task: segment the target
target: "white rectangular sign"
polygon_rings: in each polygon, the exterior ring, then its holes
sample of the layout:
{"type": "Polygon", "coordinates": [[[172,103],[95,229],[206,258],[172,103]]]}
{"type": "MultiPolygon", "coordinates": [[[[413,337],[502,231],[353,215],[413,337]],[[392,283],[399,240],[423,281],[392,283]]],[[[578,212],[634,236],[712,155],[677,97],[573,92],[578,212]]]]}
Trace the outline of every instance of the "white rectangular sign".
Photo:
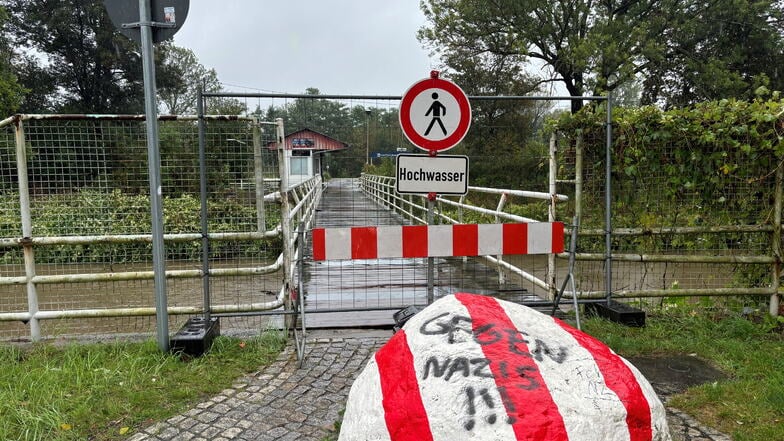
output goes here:
{"type": "Polygon", "coordinates": [[[465,195],[468,190],[468,156],[449,156],[441,155],[433,157],[425,155],[402,154],[397,156],[396,179],[397,177],[396,192],[403,194],[421,194],[434,193],[448,195],[465,195]]]}

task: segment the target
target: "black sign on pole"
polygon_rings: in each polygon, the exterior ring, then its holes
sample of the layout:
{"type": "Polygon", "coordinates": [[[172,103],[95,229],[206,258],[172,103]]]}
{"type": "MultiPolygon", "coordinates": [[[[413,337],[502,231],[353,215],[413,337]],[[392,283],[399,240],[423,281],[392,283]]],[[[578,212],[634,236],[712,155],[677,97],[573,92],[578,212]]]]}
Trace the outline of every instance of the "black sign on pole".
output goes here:
{"type": "MultiPolygon", "coordinates": [[[[150,0],[153,42],[158,43],[171,38],[180,28],[188,15],[189,7],[189,0],[150,0]]],[[[140,44],[141,44],[140,15],[139,2],[134,0],[103,0],[109,17],[122,34],[140,44]]]]}

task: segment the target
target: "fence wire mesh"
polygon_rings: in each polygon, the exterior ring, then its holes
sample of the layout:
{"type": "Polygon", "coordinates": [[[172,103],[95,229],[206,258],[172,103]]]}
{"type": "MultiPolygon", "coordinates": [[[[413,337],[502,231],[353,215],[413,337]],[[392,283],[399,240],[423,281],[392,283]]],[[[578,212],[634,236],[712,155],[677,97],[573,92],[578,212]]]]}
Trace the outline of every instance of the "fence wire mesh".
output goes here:
{"type": "MultiPolygon", "coordinates": [[[[761,145],[749,145],[750,154],[735,154],[718,143],[695,142],[684,125],[680,128],[682,136],[670,136],[657,124],[632,124],[626,119],[615,119],[613,129],[611,205],[613,237],[612,291],[631,296],[636,292],[669,290],[673,297],[683,290],[750,289],[770,289],[774,255],[771,223],[774,217],[775,168],[780,165],[773,151],[763,149],[761,145]],[[719,167],[717,158],[725,158],[725,165],[719,167]]],[[[578,246],[579,253],[604,253],[605,201],[605,130],[592,126],[579,131],[561,133],[559,155],[562,179],[575,179],[578,145],[582,147],[582,196],[578,201],[582,210],[582,232],[578,246]]],[[[579,288],[585,292],[601,292],[606,290],[603,259],[578,261],[576,275],[579,288]]],[[[771,294],[754,296],[736,297],[731,301],[760,308],[771,294]]],[[[651,303],[662,304],[680,301],[665,296],[651,303]]],[[[570,184],[558,188],[573,197],[574,186],[570,184]]],[[[567,217],[574,213],[575,205],[569,202],[563,215],[567,217]]]]}
{"type": "MultiPolygon", "coordinates": [[[[307,130],[345,146],[338,149],[320,151],[302,143],[286,152],[287,168],[300,180],[319,174],[324,177],[324,193],[314,220],[317,228],[421,223],[428,217],[424,195],[397,195],[393,186],[369,191],[359,176],[395,177],[395,155],[420,152],[403,136],[398,119],[397,98],[327,98],[311,92],[300,96],[252,96],[243,103],[256,110],[248,118],[207,118],[205,134],[209,233],[249,233],[210,241],[209,266],[223,275],[210,277],[211,306],[244,307],[273,300],[281,289],[282,271],[261,271],[275,262],[283,248],[280,236],[264,239],[254,234],[278,228],[281,210],[273,194],[280,187],[275,126],[257,123],[283,119],[287,135],[307,130]]],[[[23,122],[33,239],[67,238],[52,244],[34,244],[38,310],[49,311],[154,307],[150,241],[128,236],[150,234],[147,157],[144,121],[138,118],[26,118],[23,122]],[[108,278],[67,283],[62,276],[80,276],[109,273],[108,278]]],[[[756,155],[732,157],[732,170],[703,170],[706,161],[675,136],[646,165],[628,160],[636,154],[629,140],[636,128],[616,125],[612,154],[612,289],[616,294],[705,289],[753,289],[770,287],[772,258],[770,222],[773,216],[776,157],[771,156],[767,169],[756,155]]],[[[445,154],[468,156],[471,186],[508,190],[494,193],[472,190],[464,197],[444,195],[434,208],[434,223],[504,223],[511,218],[458,208],[460,203],[521,218],[547,221],[552,200],[516,197],[508,189],[550,193],[550,139],[546,118],[568,110],[569,101],[483,99],[472,102],[473,126],[461,144],[445,154]]],[[[389,323],[392,310],[427,301],[428,276],[424,259],[313,262],[306,253],[302,281],[308,312],[324,312],[308,318],[311,326],[389,323]]],[[[193,117],[161,121],[161,154],[167,270],[181,273],[166,282],[170,307],[202,308],[202,279],[181,276],[202,269],[198,122],[193,117]]],[[[605,275],[605,132],[601,125],[589,130],[557,132],[557,192],[570,198],[555,205],[554,218],[569,225],[577,213],[581,221],[576,278],[578,292],[601,294],[607,289],[605,275]]],[[[19,173],[14,125],[0,127],[0,314],[29,311],[20,203],[19,173]]],[[[515,301],[552,296],[552,291],[527,277],[480,258],[436,258],[433,284],[435,297],[460,291],[490,293],[515,301]]],[[[153,332],[155,317],[119,317],[42,320],[42,335],[153,332]]],[[[559,288],[567,272],[567,260],[558,258],[553,269],[547,256],[506,256],[502,259],[559,288]]],[[[264,317],[225,317],[222,329],[253,330],[272,325],[264,317]]],[[[22,321],[0,320],[0,338],[21,338],[30,332],[22,321]]],[[[291,192],[292,206],[306,198],[305,189],[291,192]]],[[[184,322],[184,315],[169,322],[173,331],[184,322]]],[[[290,220],[293,232],[300,225],[301,213],[290,220]]],[[[740,301],[758,305],[760,295],[740,301]]]]}
{"type": "MultiPolygon", "coordinates": [[[[378,199],[369,198],[358,178],[361,173],[393,177],[395,173],[395,156],[399,153],[423,153],[409,142],[402,133],[398,119],[399,100],[382,98],[330,99],[318,96],[293,98],[259,98],[262,119],[269,120],[280,117],[285,120],[288,133],[303,129],[310,129],[347,143],[347,149],[324,155],[322,172],[328,178],[315,223],[317,227],[375,226],[420,223],[427,218],[423,195],[401,196],[394,193],[394,186],[386,189],[388,196],[378,199]],[[391,209],[388,205],[394,198],[402,208],[391,209]]],[[[541,130],[546,114],[558,106],[536,102],[489,100],[472,107],[474,118],[470,132],[460,145],[447,154],[469,156],[471,185],[548,192],[548,137],[541,130]]],[[[353,322],[366,325],[390,321],[391,311],[412,304],[424,305],[427,300],[428,275],[425,259],[376,259],[372,260],[318,262],[310,264],[305,274],[308,313],[357,309],[385,310],[342,315],[314,314],[308,318],[309,324],[331,326],[353,322]]],[[[434,297],[461,291],[497,294],[510,300],[521,300],[546,291],[517,274],[504,272],[504,277],[499,277],[497,266],[482,259],[435,258],[434,297]]],[[[548,200],[530,200],[513,196],[494,194],[471,192],[462,202],[495,211],[501,203],[505,212],[548,221],[548,200]]],[[[461,217],[464,223],[492,223],[509,221],[468,211],[459,215],[455,206],[439,202],[435,207],[434,223],[439,224],[461,217]]],[[[514,260],[544,280],[548,271],[547,258],[542,256],[522,256],[514,260]]],[[[448,197],[457,203],[460,197],[448,197]]]]}
{"type": "MultiPolygon", "coordinates": [[[[150,214],[145,121],[133,117],[59,118],[22,119],[27,160],[33,238],[89,238],[75,244],[35,245],[35,276],[53,276],[106,274],[120,280],[36,283],[39,311],[52,311],[121,308],[149,308],[154,306],[150,239],[128,239],[127,235],[150,235],[150,214]]],[[[254,165],[257,155],[261,155],[262,174],[267,180],[266,193],[277,191],[277,161],[273,151],[261,145],[274,142],[274,130],[263,131],[251,118],[212,118],[206,124],[209,233],[255,232],[259,229],[254,165]]],[[[167,272],[201,269],[199,149],[198,124],[194,118],[160,121],[162,180],[167,272]],[[167,237],[186,234],[197,237],[179,241],[167,237]]],[[[3,238],[22,238],[14,125],[2,128],[2,199],[0,234],[3,238]]],[[[270,265],[280,252],[280,244],[256,238],[212,241],[209,253],[213,268],[254,268],[270,265]]],[[[41,321],[43,336],[83,333],[147,333],[154,330],[154,317],[126,317],[122,318],[92,318],[41,321]]],[[[262,301],[280,285],[279,277],[264,275],[211,277],[214,302],[233,305],[262,301]]],[[[202,307],[202,279],[174,277],[167,279],[169,307],[202,307]]],[[[4,284],[0,286],[3,313],[27,311],[28,301],[24,284],[4,284]]],[[[21,247],[3,248],[1,276],[5,277],[25,277],[21,247]]],[[[18,337],[20,327],[14,322],[1,322],[0,337],[18,337]]],[[[271,202],[263,207],[271,230],[279,218],[277,206],[271,202]]],[[[170,322],[172,329],[181,326],[185,316],[170,322]]]]}

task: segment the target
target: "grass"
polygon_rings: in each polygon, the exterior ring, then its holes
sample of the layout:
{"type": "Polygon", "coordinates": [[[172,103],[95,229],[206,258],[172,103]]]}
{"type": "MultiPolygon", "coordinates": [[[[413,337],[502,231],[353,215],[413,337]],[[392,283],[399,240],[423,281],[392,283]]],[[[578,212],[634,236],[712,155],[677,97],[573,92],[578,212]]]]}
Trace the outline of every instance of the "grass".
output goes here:
{"type": "Polygon", "coordinates": [[[230,386],[236,378],[274,360],[286,341],[280,333],[267,332],[258,337],[245,340],[223,337],[216,338],[210,352],[202,357],[188,360],[177,355],[160,353],[154,341],[139,343],[117,342],[85,345],[73,344],[62,347],[44,343],[25,348],[3,345],[0,349],[0,440],[111,440],[127,438],[141,425],[163,420],[184,410],[189,405],[206,396],[217,393],[230,386]]]}
{"type": "Polygon", "coordinates": [[[700,422],[730,435],[737,441],[755,441],[784,440],[784,338],[781,321],[762,319],[757,323],[725,309],[694,309],[681,307],[669,310],[665,313],[649,313],[646,328],[628,328],[601,319],[588,319],[582,329],[603,341],[622,356],[668,354],[677,353],[694,354],[708,361],[728,375],[728,379],[695,387],[674,397],[670,404],[697,418],[700,422]]]}

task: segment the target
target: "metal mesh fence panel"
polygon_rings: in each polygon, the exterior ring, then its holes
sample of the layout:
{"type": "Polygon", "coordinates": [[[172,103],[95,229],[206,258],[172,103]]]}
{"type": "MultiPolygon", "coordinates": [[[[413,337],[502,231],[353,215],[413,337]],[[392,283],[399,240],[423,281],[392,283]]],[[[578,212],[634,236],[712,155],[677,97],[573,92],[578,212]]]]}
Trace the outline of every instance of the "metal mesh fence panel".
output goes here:
{"type": "MultiPolygon", "coordinates": [[[[634,120],[627,117],[631,112],[621,110],[613,125],[612,174],[612,289],[614,293],[631,296],[636,292],[667,297],[666,289],[673,297],[686,290],[721,291],[729,295],[734,288],[739,294],[770,286],[772,257],[770,224],[773,219],[776,159],[774,153],[760,145],[748,145],[749,154],[722,146],[733,135],[707,132],[701,139],[691,134],[695,131],[686,120],[670,123],[671,116],[634,120]],[[706,142],[707,135],[716,136],[716,141],[706,142]],[[681,135],[670,135],[670,128],[681,135]]],[[[580,199],[582,210],[582,229],[577,252],[599,254],[593,259],[578,262],[576,274],[580,291],[599,293],[605,291],[604,267],[605,187],[605,131],[594,121],[577,132],[568,132],[559,140],[562,174],[570,179],[576,172],[577,143],[582,145],[583,195],[580,199]]],[[[764,295],[734,298],[745,305],[757,306],[769,297],[764,295]]],[[[661,298],[651,303],[659,304],[675,301],[661,298]]],[[[575,207],[569,203],[567,217],[575,207]]]]}
{"type": "MultiPolygon", "coordinates": [[[[20,203],[18,190],[16,187],[17,175],[15,137],[13,126],[0,128],[0,183],[2,203],[0,205],[0,236],[5,238],[21,233],[20,203]]],[[[21,312],[27,310],[27,299],[24,285],[1,285],[0,290],[0,311],[21,312]]],[[[9,247],[0,248],[0,277],[13,277],[24,273],[24,264],[21,250],[9,247]]],[[[24,326],[19,322],[7,325],[11,330],[24,332],[24,326]]]]}
{"type": "MultiPolygon", "coordinates": [[[[150,240],[138,237],[151,234],[147,156],[144,121],[134,117],[47,117],[23,119],[20,123],[24,131],[33,238],[51,241],[34,245],[37,301],[39,311],[90,310],[149,308],[154,306],[150,240]]],[[[254,166],[257,154],[263,155],[264,174],[273,192],[278,172],[272,155],[259,144],[265,141],[257,125],[250,118],[211,118],[207,124],[206,141],[209,196],[207,200],[210,233],[257,231],[259,227],[254,166]]],[[[196,119],[178,119],[160,121],[162,180],[167,272],[192,272],[201,268],[199,149],[198,126],[196,119]]],[[[212,267],[252,268],[266,265],[279,254],[280,245],[259,238],[212,240],[210,254],[212,267]]],[[[42,336],[85,333],[148,333],[154,329],[154,317],[134,317],[134,313],[122,318],[85,318],[41,321],[42,336]]],[[[1,209],[3,238],[14,241],[22,237],[13,125],[2,128],[2,197],[9,200],[1,209]]],[[[266,276],[234,276],[214,277],[210,283],[217,303],[241,304],[275,289],[266,276]]],[[[169,307],[203,307],[202,279],[174,276],[167,280],[169,307]]],[[[27,311],[28,303],[24,284],[2,284],[3,313],[27,311]]],[[[4,248],[2,276],[24,278],[25,272],[20,246],[4,248]]],[[[19,338],[20,326],[8,321],[0,323],[0,337],[19,338]]],[[[274,202],[265,207],[271,229],[277,220],[274,202]]],[[[173,330],[185,320],[184,316],[169,322],[173,330]]]]}
{"type": "MultiPolygon", "coordinates": [[[[147,315],[154,304],[151,262],[149,191],[144,120],[136,117],[24,117],[16,122],[23,130],[32,238],[23,237],[24,211],[14,123],[0,128],[0,252],[0,338],[24,338],[28,331],[21,314],[36,306],[41,312],[65,311],[79,318],[41,320],[42,335],[151,333],[155,318],[147,315]],[[87,318],[84,312],[123,308],[122,317],[87,318]],[[35,252],[35,268],[25,266],[24,246],[35,252]]],[[[428,216],[426,195],[401,195],[394,190],[395,155],[421,152],[408,141],[400,129],[397,98],[327,97],[311,94],[291,97],[258,96],[253,117],[207,117],[204,125],[210,306],[218,310],[247,310],[250,305],[268,304],[279,296],[284,272],[274,269],[282,248],[280,226],[278,143],[275,124],[258,122],[283,119],[287,148],[283,155],[291,186],[322,175],[324,191],[312,226],[325,228],[426,223],[428,216]],[[320,140],[334,146],[325,149],[311,143],[320,140]],[[370,190],[368,176],[378,177],[370,190]]],[[[612,292],[627,297],[714,290],[752,292],[770,286],[772,258],[771,241],[777,156],[762,148],[729,156],[724,165],[716,166],[724,151],[709,144],[690,145],[687,137],[672,137],[648,150],[644,140],[657,138],[639,125],[615,124],[612,156],[612,292]]],[[[551,136],[544,121],[568,108],[569,103],[514,99],[474,99],[472,128],[459,146],[441,154],[468,156],[471,189],[466,196],[440,196],[433,205],[432,224],[547,221],[549,215],[569,225],[578,212],[581,221],[576,278],[578,292],[600,296],[605,289],[605,133],[602,124],[558,133],[555,143],[556,181],[550,181],[551,136]],[[515,195],[518,190],[542,193],[543,199],[515,195]],[[553,190],[570,198],[555,204],[549,194],[553,190]]],[[[491,294],[515,301],[550,298],[567,274],[567,261],[546,256],[510,256],[483,258],[435,257],[433,279],[429,280],[426,259],[389,259],[313,262],[307,250],[301,277],[308,311],[315,312],[311,326],[389,323],[392,310],[427,302],[429,284],[435,297],[461,291],[491,294]],[[329,314],[352,310],[350,317],[329,314]]],[[[200,312],[204,302],[200,180],[199,125],[195,118],[171,118],[160,122],[168,306],[182,311],[169,322],[172,330],[182,325],[187,313],[200,312]]],[[[280,320],[246,316],[225,318],[222,329],[252,330],[280,324],[280,320]]],[[[294,233],[300,224],[311,187],[300,186],[288,193],[291,206],[303,209],[289,221],[294,233]]],[[[753,305],[759,296],[741,300],[753,305]]]]}

